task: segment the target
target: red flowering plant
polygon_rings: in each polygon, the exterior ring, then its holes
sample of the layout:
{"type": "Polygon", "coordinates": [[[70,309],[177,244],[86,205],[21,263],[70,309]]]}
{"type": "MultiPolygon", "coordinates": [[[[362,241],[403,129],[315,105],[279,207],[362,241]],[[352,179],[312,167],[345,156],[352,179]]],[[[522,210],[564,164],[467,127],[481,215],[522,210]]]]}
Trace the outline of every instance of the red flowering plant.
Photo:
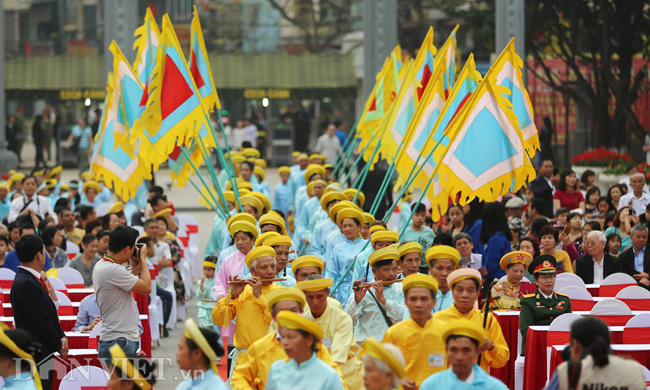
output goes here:
{"type": "Polygon", "coordinates": [[[581,166],[610,167],[621,165],[623,166],[633,164],[634,162],[631,156],[625,153],[619,153],[615,151],[606,149],[602,147],[598,147],[597,149],[591,150],[574,156],[571,160],[572,165],[581,166]]]}
{"type": "Polygon", "coordinates": [[[638,165],[639,169],[639,172],[644,174],[646,184],[650,184],[650,166],[648,163],[644,162],[643,163],[638,165]]]}

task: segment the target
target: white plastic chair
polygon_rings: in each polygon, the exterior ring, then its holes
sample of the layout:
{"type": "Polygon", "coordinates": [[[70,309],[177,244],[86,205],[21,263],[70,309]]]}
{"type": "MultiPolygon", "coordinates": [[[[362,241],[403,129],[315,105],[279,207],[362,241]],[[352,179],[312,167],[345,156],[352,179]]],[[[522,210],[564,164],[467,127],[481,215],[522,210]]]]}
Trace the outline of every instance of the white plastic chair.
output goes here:
{"type": "Polygon", "coordinates": [[[13,281],[15,277],[15,273],[13,270],[6,268],[0,268],[0,288],[5,289],[10,289],[12,285],[13,281]]]}
{"type": "Polygon", "coordinates": [[[631,276],[627,274],[623,273],[615,273],[610,275],[604,279],[600,286],[599,293],[599,297],[614,297],[623,289],[630,286],[637,286],[636,280],[631,276]]]}
{"type": "Polygon", "coordinates": [[[571,273],[565,272],[557,275],[554,289],[557,291],[562,291],[563,288],[570,286],[577,286],[586,289],[586,286],[583,280],[578,275],[571,273]]]}
{"type": "Polygon", "coordinates": [[[568,295],[571,301],[572,311],[590,311],[595,304],[593,298],[589,292],[584,288],[577,286],[568,286],[563,288],[560,292],[568,295]]]}
{"type": "Polygon", "coordinates": [[[646,290],[646,289],[639,286],[630,286],[623,289],[616,294],[616,299],[620,300],[624,302],[629,306],[631,310],[650,311],[650,291],[646,290]]]}
{"type": "Polygon", "coordinates": [[[558,344],[553,337],[549,337],[552,332],[566,332],[566,341],[561,344],[565,344],[569,342],[570,336],[570,329],[573,322],[582,318],[580,315],[572,313],[566,313],[561,315],[555,319],[551,323],[547,332],[547,378],[549,378],[550,372],[550,364],[552,349],[553,344],[558,344]]]}
{"type": "Polygon", "coordinates": [[[59,303],[58,315],[62,316],[65,315],[74,315],[73,309],[71,301],[63,292],[59,291],[55,291],[56,294],[58,299],[59,303]]]}
{"type": "Polygon", "coordinates": [[[95,208],[97,217],[101,218],[102,216],[106,215],[106,214],[112,205],[112,203],[108,202],[107,202],[100,204],[96,209],[95,208]]]}
{"type": "Polygon", "coordinates": [[[110,378],[108,373],[102,369],[102,368],[88,365],[88,366],[77,367],[65,375],[60,384],[59,390],[80,390],[83,388],[106,388],[110,378]]]}
{"type": "Polygon", "coordinates": [[[98,350],[98,339],[101,333],[102,326],[102,322],[101,321],[95,325],[91,331],[89,337],[88,345],[88,349],[94,349],[98,350]]]}
{"type": "Polygon", "coordinates": [[[60,280],[65,284],[67,288],[84,288],[85,286],[84,280],[82,275],[75,269],[67,267],[68,268],[59,268],[57,274],[56,278],[60,280]]]}
{"type": "Polygon", "coordinates": [[[623,344],[646,344],[650,343],[650,313],[640,313],[631,318],[625,325],[623,332],[623,344]]]}
{"type": "Polygon", "coordinates": [[[597,317],[601,319],[609,326],[624,326],[632,318],[633,314],[630,308],[622,301],[613,298],[609,299],[605,299],[596,303],[588,315],[597,317]]]}
{"type": "Polygon", "coordinates": [[[642,365],[640,365],[642,369],[646,383],[649,382],[650,382],[650,370],[644,366],[642,365]]]}
{"type": "Polygon", "coordinates": [[[48,279],[54,288],[55,291],[60,291],[65,293],[63,294],[67,294],[67,288],[65,284],[59,279],[55,277],[48,277],[48,279]]]}
{"type": "Polygon", "coordinates": [[[79,247],[75,244],[70,241],[66,241],[66,253],[68,257],[69,260],[71,260],[75,257],[76,257],[79,252],[79,247]]]}

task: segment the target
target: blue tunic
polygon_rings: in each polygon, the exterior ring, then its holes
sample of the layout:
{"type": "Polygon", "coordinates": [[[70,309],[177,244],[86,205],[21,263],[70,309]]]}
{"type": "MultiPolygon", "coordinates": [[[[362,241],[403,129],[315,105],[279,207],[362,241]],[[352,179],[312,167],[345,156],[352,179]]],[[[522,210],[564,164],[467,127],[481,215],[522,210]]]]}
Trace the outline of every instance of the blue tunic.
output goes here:
{"type": "Polygon", "coordinates": [[[294,204],[294,194],[292,190],[292,186],[288,180],[286,184],[281,182],[276,186],[274,191],[273,208],[280,210],[284,213],[286,219],[288,215],[288,211],[293,208],[294,204]]]}
{"type": "Polygon", "coordinates": [[[329,263],[330,259],[335,247],[340,244],[347,241],[347,238],[343,235],[339,229],[333,231],[328,235],[327,240],[325,258],[322,259],[329,263]]]}
{"type": "Polygon", "coordinates": [[[197,379],[188,379],[180,383],[176,388],[176,390],[190,390],[188,389],[197,390],[227,390],[228,388],[222,379],[217,375],[210,369],[197,377],[197,379]]]}
{"type": "Polygon", "coordinates": [[[204,258],[209,256],[213,256],[219,253],[223,248],[223,237],[224,233],[227,229],[226,222],[218,214],[214,220],[213,229],[207,244],[206,249],[204,254],[204,258]]]}
{"type": "Polygon", "coordinates": [[[361,252],[357,257],[353,271],[353,280],[355,281],[365,277],[365,282],[370,282],[374,280],[374,275],[373,275],[371,267],[368,266],[368,261],[369,257],[374,251],[372,245],[368,245],[368,247],[361,252]],[[366,270],[368,270],[368,274],[366,278],[366,270]]]}
{"type": "Polygon", "coordinates": [[[107,203],[111,202],[111,191],[108,187],[104,186],[102,186],[102,190],[97,194],[97,198],[99,199],[100,203],[107,203]]]}
{"type": "Polygon", "coordinates": [[[480,244],[480,239],[482,224],[482,220],[478,220],[467,230],[467,234],[472,238],[473,246],[472,253],[475,253],[483,255],[484,251],[483,245],[480,244]]]}
{"type": "Polygon", "coordinates": [[[8,215],[10,208],[10,206],[11,202],[9,197],[7,197],[4,202],[0,200],[0,220],[4,218],[5,215],[8,215]]]}
{"type": "MultiPolygon", "coordinates": [[[[336,246],[332,252],[330,259],[327,263],[326,278],[333,278],[334,286],[339,281],[356,256],[360,253],[366,241],[359,237],[354,241],[346,240],[342,243],[336,246]]],[[[352,277],[352,271],[350,271],[344,279],[337,291],[335,298],[344,305],[347,303],[351,291],[352,277]]]]}
{"type": "Polygon", "coordinates": [[[37,388],[34,380],[31,376],[30,370],[22,373],[4,378],[5,383],[3,387],[5,389],[30,390],[36,390],[37,388]]]}
{"type": "Polygon", "coordinates": [[[451,368],[447,370],[433,374],[423,381],[419,388],[421,390],[447,389],[462,390],[478,389],[485,390],[507,390],[508,388],[505,384],[495,378],[490,376],[482,369],[478,365],[474,364],[473,367],[473,375],[474,373],[473,383],[469,383],[459,380],[453,372],[451,368]]]}
{"type": "Polygon", "coordinates": [[[269,185],[266,181],[262,181],[259,185],[260,191],[261,192],[268,198],[271,199],[271,194],[269,185]]]}
{"type": "Polygon", "coordinates": [[[400,207],[399,218],[399,232],[401,233],[404,229],[405,226],[410,225],[411,221],[409,217],[410,217],[411,213],[411,207],[409,203],[405,201],[403,201],[400,207]]]}
{"type": "Polygon", "coordinates": [[[498,279],[506,274],[504,270],[501,268],[500,263],[501,258],[506,254],[512,251],[511,244],[509,240],[504,236],[502,232],[498,232],[487,240],[488,242],[485,247],[483,258],[483,266],[487,269],[487,274],[483,278],[496,278],[498,279]]]}
{"type": "Polygon", "coordinates": [[[312,242],[311,247],[311,254],[319,257],[324,259],[326,253],[327,239],[329,235],[333,232],[338,231],[338,226],[327,217],[326,218],[317,223],[314,229],[314,233],[312,242]]]}
{"type": "Polygon", "coordinates": [[[339,374],[330,366],[318,358],[314,352],[311,358],[301,364],[297,364],[295,360],[291,359],[287,360],[282,359],[277,361],[272,364],[268,375],[266,387],[267,390],[302,390],[306,389],[313,390],[343,390],[343,386],[339,374]]]}

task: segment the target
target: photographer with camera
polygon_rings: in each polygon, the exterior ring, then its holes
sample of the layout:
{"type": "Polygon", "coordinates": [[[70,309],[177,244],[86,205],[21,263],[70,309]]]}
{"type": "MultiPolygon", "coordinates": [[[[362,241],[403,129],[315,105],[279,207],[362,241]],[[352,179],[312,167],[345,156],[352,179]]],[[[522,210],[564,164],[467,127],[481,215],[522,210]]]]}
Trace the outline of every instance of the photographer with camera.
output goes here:
{"type": "Polygon", "coordinates": [[[102,322],[99,345],[99,357],[109,366],[111,358],[110,347],[117,343],[125,353],[136,353],[139,339],[138,322],[138,316],[133,300],[132,292],[145,295],[150,295],[152,289],[151,278],[146,262],[147,250],[142,248],[142,244],[135,244],[140,232],[128,226],[118,226],[110,234],[108,249],[107,253],[95,267],[93,274],[93,281],[102,322]]]}

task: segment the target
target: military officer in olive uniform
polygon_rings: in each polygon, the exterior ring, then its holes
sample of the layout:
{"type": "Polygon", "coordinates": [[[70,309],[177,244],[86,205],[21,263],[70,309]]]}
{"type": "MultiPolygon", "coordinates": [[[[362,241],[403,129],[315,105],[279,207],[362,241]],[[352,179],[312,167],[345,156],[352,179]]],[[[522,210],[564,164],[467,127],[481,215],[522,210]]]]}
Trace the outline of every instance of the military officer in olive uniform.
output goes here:
{"type": "Polygon", "coordinates": [[[553,291],[554,290],[556,274],[556,259],[550,255],[541,255],[534,259],[528,267],[529,272],[534,275],[535,284],[538,286],[536,293],[524,295],[520,302],[521,306],[520,321],[520,328],[522,336],[522,342],[521,355],[523,356],[525,352],[526,335],[529,326],[538,325],[549,325],[556,318],[562,314],[571,312],[571,305],[569,297],[565,294],[553,291]]]}

